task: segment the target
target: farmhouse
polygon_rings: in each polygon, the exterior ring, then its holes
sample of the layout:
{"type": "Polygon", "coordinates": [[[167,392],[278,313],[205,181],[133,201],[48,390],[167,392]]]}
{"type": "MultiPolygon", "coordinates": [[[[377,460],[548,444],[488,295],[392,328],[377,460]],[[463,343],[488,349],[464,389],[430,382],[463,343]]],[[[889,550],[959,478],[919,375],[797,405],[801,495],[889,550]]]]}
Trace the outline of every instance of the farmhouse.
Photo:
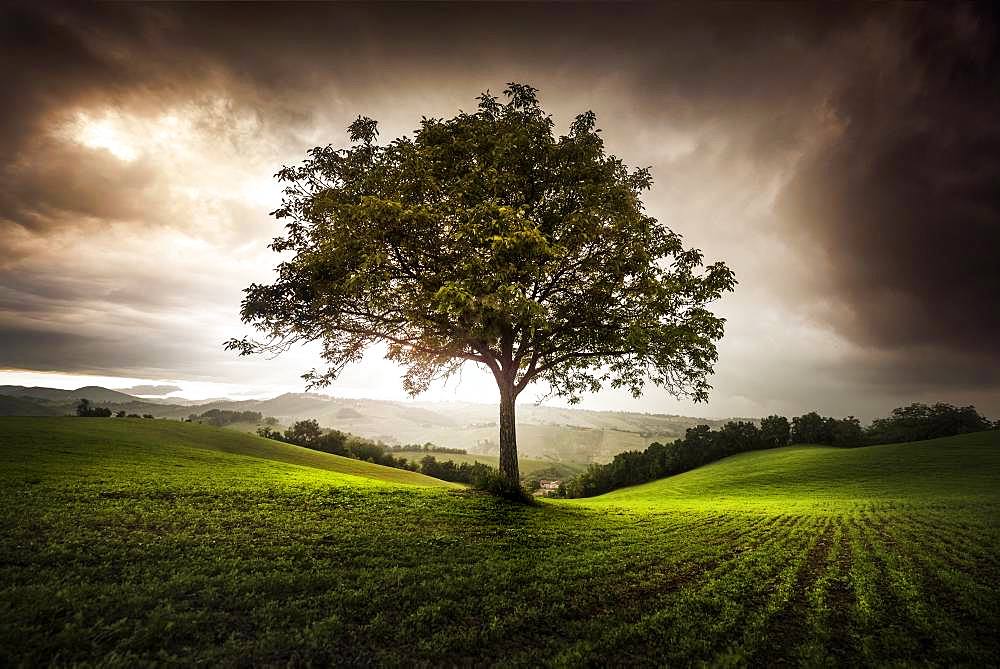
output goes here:
{"type": "Polygon", "coordinates": [[[543,480],[545,479],[539,481],[539,489],[538,494],[543,495],[548,495],[557,491],[562,482],[559,480],[543,480]]]}

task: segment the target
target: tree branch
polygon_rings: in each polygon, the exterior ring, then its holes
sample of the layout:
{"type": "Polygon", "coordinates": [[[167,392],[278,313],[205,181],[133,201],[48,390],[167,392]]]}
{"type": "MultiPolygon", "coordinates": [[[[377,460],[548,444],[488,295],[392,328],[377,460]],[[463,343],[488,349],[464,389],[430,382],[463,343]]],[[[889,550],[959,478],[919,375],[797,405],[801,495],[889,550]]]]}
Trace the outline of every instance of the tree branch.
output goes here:
{"type": "Polygon", "coordinates": [[[625,355],[635,352],[627,349],[622,350],[604,351],[594,351],[570,353],[565,354],[554,359],[533,370],[528,370],[519,382],[515,383],[515,390],[519,393],[534,379],[555,367],[570,360],[591,357],[607,357],[619,355],[625,355]]]}

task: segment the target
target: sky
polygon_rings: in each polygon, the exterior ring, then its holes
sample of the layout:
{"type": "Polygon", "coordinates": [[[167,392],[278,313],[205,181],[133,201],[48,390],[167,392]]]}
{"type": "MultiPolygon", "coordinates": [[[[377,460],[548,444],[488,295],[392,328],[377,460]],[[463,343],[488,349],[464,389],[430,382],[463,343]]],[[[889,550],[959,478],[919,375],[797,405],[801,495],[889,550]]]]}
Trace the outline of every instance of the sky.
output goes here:
{"type": "MultiPolygon", "coordinates": [[[[422,116],[446,117],[474,108],[476,95],[513,81],[533,84],[560,132],[581,111],[594,110],[608,150],[632,166],[650,166],[655,182],[645,199],[647,210],[713,261],[723,259],[735,272],[740,285],[715,308],[728,319],[709,403],[695,405],[650,386],[640,399],[610,389],[584,398],[581,407],[718,417],[819,412],[870,418],[913,400],[974,404],[990,416],[1000,415],[1000,85],[998,18],[985,6],[962,4],[518,4],[268,5],[0,4],[0,74],[6,85],[0,126],[0,384],[136,388],[158,395],[257,397],[305,389],[300,374],[319,364],[317,347],[306,346],[274,359],[244,359],[222,349],[223,340],[249,333],[238,318],[243,287],[270,279],[278,257],[265,247],[282,229],[269,214],[281,201],[274,173],[318,145],[346,145],[346,126],[360,114],[378,120],[383,141],[412,132],[422,116]]],[[[402,400],[401,372],[374,349],[325,393],[402,400]]],[[[495,401],[498,395],[488,374],[469,366],[458,380],[431,389],[422,399],[495,401]]]]}

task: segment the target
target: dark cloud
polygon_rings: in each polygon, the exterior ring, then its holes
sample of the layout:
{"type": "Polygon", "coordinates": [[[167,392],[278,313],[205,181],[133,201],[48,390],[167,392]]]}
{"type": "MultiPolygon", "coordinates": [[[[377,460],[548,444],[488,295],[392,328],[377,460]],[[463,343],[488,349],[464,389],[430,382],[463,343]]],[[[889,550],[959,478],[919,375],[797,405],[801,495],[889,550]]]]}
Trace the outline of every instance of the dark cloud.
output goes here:
{"type": "Polygon", "coordinates": [[[68,367],[74,371],[89,368],[94,362],[87,354],[101,343],[97,338],[77,335],[70,332],[26,327],[16,323],[0,321],[0,368],[27,369],[43,371],[63,371],[68,367]]]}
{"type": "Polygon", "coordinates": [[[7,159],[19,153],[25,143],[34,138],[57,116],[77,106],[99,103],[130,103],[153,109],[167,96],[190,83],[192,70],[183,68],[177,63],[160,62],[157,56],[163,49],[162,15],[151,7],[46,3],[36,4],[10,3],[0,7],[0,42],[5,56],[0,62],[0,73],[9,92],[0,114],[0,143],[7,159]]]}
{"type": "Polygon", "coordinates": [[[9,318],[0,314],[0,369],[24,369],[42,371],[59,371],[87,374],[138,375],[142,378],[163,377],[172,370],[194,371],[188,361],[189,345],[178,338],[178,329],[166,330],[163,337],[155,337],[148,324],[122,322],[103,324],[85,324],[61,321],[33,323],[9,318]],[[122,324],[132,326],[123,329],[122,324]]]}
{"type": "Polygon", "coordinates": [[[82,221],[131,221],[139,223],[156,217],[149,209],[150,194],[155,190],[156,174],[147,163],[122,161],[106,150],[93,150],[78,145],[46,139],[39,139],[31,143],[6,165],[0,173],[0,220],[14,221],[32,231],[43,231],[47,228],[78,224],[82,221]]]}
{"type": "Polygon", "coordinates": [[[860,345],[891,353],[892,369],[877,368],[899,383],[955,377],[994,384],[1000,359],[1000,310],[994,306],[1000,291],[1000,91],[1000,48],[995,21],[981,7],[963,6],[926,8],[901,18],[886,42],[874,46],[846,72],[847,84],[829,103],[840,131],[806,157],[780,199],[779,214],[800,253],[816,261],[817,276],[812,287],[832,302],[825,317],[833,327],[860,345]],[[956,354],[979,356],[977,364],[953,365],[956,354]]]}

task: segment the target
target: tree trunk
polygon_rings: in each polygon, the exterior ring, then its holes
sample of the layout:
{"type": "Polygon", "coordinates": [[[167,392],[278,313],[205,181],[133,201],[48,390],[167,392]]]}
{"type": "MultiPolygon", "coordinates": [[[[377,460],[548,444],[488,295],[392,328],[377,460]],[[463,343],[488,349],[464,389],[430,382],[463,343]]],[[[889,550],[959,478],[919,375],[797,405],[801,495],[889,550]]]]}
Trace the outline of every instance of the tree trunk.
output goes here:
{"type": "Polygon", "coordinates": [[[509,482],[516,485],[520,484],[516,438],[515,411],[515,403],[516,395],[513,388],[513,384],[500,382],[500,410],[499,431],[500,447],[499,458],[500,472],[509,482]]]}

